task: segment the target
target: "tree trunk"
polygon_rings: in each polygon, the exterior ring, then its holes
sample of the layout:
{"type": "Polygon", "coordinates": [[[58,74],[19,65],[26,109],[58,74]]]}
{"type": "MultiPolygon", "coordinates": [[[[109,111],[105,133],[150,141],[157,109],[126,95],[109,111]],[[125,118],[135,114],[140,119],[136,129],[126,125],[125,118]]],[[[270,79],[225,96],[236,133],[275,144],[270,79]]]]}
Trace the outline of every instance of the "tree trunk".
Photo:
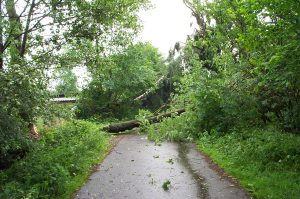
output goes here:
{"type": "Polygon", "coordinates": [[[21,58],[22,57],[24,57],[26,51],[28,35],[30,33],[28,32],[30,25],[31,19],[35,5],[35,0],[32,0],[30,7],[30,8],[27,18],[26,25],[24,31],[23,37],[22,39],[22,43],[19,50],[21,58]]]}
{"type": "MultiPolygon", "coordinates": [[[[114,133],[121,132],[126,130],[130,130],[134,128],[138,127],[141,125],[141,121],[137,120],[130,120],[132,121],[128,121],[119,123],[112,124],[103,128],[102,130],[112,133],[114,133]]],[[[163,118],[178,116],[186,111],[184,110],[186,109],[178,109],[180,110],[176,110],[176,111],[163,114],[151,117],[148,117],[147,120],[151,123],[149,124],[161,122],[163,118]]]]}
{"type": "Polygon", "coordinates": [[[35,125],[33,123],[29,123],[28,127],[29,129],[29,135],[31,139],[39,139],[40,137],[40,135],[37,130],[35,125]]]}
{"type": "Polygon", "coordinates": [[[13,64],[18,64],[21,62],[21,58],[20,53],[22,40],[21,42],[21,38],[22,39],[21,35],[22,29],[22,25],[20,20],[20,16],[17,13],[16,8],[16,4],[14,0],[7,0],[5,2],[6,4],[6,8],[9,19],[10,26],[10,30],[9,30],[11,33],[7,39],[6,43],[7,42],[12,43],[15,45],[11,45],[10,50],[11,59],[10,63],[13,64]]]}

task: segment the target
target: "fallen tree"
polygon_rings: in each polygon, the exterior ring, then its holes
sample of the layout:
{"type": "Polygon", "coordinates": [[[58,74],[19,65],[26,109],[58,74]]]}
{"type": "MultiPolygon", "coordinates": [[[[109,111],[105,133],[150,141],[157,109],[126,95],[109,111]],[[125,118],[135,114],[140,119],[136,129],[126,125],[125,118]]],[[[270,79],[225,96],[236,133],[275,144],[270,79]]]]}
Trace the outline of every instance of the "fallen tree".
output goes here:
{"type": "MultiPolygon", "coordinates": [[[[126,130],[130,130],[134,128],[138,127],[141,125],[141,121],[137,120],[129,120],[131,121],[127,121],[118,123],[111,124],[103,128],[103,130],[108,132],[113,133],[121,132],[126,130]]],[[[171,112],[151,117],[145,118],[148,120],[150,124],[159,122],[164,118],[178,116],[186,111],[184,110],[186,109],[178,109],[178,110],[171,112]]]]}

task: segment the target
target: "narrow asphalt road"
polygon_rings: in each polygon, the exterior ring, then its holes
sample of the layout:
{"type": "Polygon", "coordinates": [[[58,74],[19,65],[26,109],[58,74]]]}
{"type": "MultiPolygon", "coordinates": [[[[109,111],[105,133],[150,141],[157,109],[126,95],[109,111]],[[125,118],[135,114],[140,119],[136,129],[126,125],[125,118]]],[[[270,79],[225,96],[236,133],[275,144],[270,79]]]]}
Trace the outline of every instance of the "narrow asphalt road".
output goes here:
{"type": "Polygon", "coordinates": [[[245,192],[225,178],[221,176],[211,168],[205,157],[198,153],[192,145],[180,144],[165,142],[158,146],[152,142],[148,141],[146,136],[132,135],[125,135],[119,142],[103,162],[90,177],[88,182],[75,194],[75,199],[121,199],[125,198],[132,199],[186,199],[190,198],[211,199],[249,199],[250,197],[245,192]],[[168,190],[163,189],[163,184],[168,185],[168,190]]]}

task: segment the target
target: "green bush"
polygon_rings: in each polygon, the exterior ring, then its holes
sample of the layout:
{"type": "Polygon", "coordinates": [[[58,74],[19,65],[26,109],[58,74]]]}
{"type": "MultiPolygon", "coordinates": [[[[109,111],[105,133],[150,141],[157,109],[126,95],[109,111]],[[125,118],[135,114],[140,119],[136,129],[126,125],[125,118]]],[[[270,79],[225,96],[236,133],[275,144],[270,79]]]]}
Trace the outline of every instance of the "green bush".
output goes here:
{"type": "Polygon", "coordinates": [[[191,118],[189,114],[185,113],[180,116],[172,118],[167,118],[163,119],[163,121],[157,124],[147,126],[146,131],[148,134],[149,139],[153,140],[156,142],[160,142],[165,140],[174,141],[190,141],[199,136],[195,132],[191,124],[192,124],[191,118]]]}
{"type": "Polygon", "coordinates": [[[134,97],[130,99],[122,100],[116,97],[116,99],[112,99],[114,95],[118,95],[118,91],[104,90],[102,87],[102,82],[97,80],[93,80],[89,85],[89,87],[83,90],[80,96],[79,103],[78,101],[76,116],[81,119],[88,119],[92,117],[98,117],[104,119],[113,117],[121,119],[132,116],[136,114],[139,108],[139,103],[133,101],[134,97]]]}
{"type": "Polygon", "coordinates": [[[31,145],[31,141],[28,138],[24,133],[25,131],[26,133],[26,126],[22,120],[20,118],[11,116],[5,111],[0,107],[0,162],[0,170],[3,169],[7,168],[16,160],[22,158],[29,149],[31,145]]]}
{"type": "Polygon", "coordinates": [[[78,186],[84,182],[90,171],[91,167],[104,157],[109,147],[109,137],[104,133],[99,130],[99,126],[90,122],[80,121],[73,121],[65,124],[60,127],[54,129],[50,129],[28,154],[26,157],[18,161],[7,170],[0,172],[0,198],[68,198],[70,194],[74,192],[78,186]]]}
{"type": "Polygon", "coordinates": [[[194,121],[195,128],[202,132],[208,131],[229,132],[236,129],[248,127],[257,126],[261,124],[261,119],[258,109],[258,104],[255,97],[246,93],[244,90],[235,90],[226,85],[225,80],[217,75],[206,76],[205,74],[201,74],[203,77],[194,87],[190,92],[191,104],[189,105],[194,121]]]}

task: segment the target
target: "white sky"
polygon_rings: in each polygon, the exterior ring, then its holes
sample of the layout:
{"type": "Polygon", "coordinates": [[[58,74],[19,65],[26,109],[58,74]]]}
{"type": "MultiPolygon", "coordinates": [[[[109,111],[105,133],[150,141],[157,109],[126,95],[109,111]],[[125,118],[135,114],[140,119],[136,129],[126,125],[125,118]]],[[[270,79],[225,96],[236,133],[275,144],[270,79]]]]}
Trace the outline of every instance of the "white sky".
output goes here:
{"type": "Polygon", "coordinates": [[[174,47],[174,46],[177,41],[184,42],[188,35],[192,34],[194,27],[190,26],[191,22],[194,22],[191,12],[184,4],[182,0],[151,0],[155,7],[155,8],[150,10],[141,12],[140,15],[144,28],[140,35],[140,39],[143,41],[148,41],[158,48],[164,56],[167,56],[170,49],[174,47]]]}

